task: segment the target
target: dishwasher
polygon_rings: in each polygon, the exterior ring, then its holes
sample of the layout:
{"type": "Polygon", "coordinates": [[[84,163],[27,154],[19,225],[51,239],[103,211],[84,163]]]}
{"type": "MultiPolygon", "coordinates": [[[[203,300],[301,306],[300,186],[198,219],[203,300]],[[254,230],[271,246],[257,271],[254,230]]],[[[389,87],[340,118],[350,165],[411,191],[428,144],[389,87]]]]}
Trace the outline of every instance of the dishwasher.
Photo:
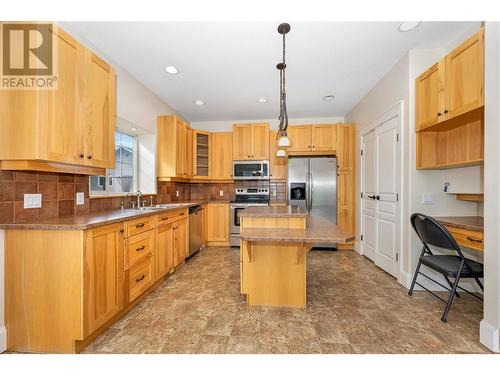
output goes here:
{"type": "Polygon", "coordinates": [[[189,208],[189,256],[191,256],[195,253],[200,250],[204,243],[203,238],[203,208],[200,204],[189,208]]]}

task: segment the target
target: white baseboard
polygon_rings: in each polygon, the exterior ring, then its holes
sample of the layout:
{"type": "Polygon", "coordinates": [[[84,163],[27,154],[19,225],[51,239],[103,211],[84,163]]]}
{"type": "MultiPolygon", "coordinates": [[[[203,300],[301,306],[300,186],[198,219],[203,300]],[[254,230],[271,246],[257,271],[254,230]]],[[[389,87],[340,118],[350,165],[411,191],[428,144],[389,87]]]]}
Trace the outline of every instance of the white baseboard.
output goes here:
{"type": "Polygon", "coordinates": [[[5,326],[0,326],[0,353],[6,351],[7,349],[7,335],[5,326]]]}
{"type": "Polygon", "coordinates": [[[353,250],[357,252],[357,253],[362,255],[361,252],[360,243],[357,241],[355,241],[353,246],[353,250]]]}
{"type": "Polygon", "coordinates": [[[480,343],[489,348],[492,352],[500,353],[500,329],[496,328],[487,322],[483,319],[480,323],[480,343]]]}

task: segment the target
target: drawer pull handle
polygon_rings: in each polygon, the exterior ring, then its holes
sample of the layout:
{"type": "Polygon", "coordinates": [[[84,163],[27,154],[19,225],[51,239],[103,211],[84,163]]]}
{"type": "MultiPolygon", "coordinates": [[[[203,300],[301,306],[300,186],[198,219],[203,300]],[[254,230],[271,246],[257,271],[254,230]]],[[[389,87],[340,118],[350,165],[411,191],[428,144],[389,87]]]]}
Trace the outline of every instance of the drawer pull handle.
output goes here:
{"type": "Polygon", "coordinates": [[[186,213],[180,213],[179,216],[181,216],[185,214],[186,213]]]}
{"type": "Polygon", "coordinates": [[[168,217],[164,217],[160,220],[165,221],[163,220],[167,220],[170,218],[168,217]]]}
{"type": "Polygon", "coordinates": [[[137,283],[143,281],[145,277],[144,273],[141,277],[135,280],[136,282],[137,283]]]}
{"type": "Polygon", "coordinates": [[[467,240],[474,242],[482,243],[483,241],[479,239],[475,239],[469,236],[467,236],[467,240]]]}
{"type": "Polygon", "coordinates": [[[140,251],[145,249],[145,245],[142,246],[136,249],[136,251],[140,251]]]}
{"type": "Polygon", "coordinates": [[[134,227],[138,228],[141,228],[145,226],[145,223],[140,223],[142,224],[138,224],[134,227]]]}

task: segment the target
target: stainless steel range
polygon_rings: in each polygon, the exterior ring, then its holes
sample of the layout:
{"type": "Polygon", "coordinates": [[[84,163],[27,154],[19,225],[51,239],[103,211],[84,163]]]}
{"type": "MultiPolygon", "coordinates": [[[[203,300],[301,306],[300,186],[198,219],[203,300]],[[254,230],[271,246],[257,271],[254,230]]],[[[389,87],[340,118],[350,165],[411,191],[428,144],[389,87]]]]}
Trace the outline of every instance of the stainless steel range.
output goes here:
{"type": "Polygon", "coordinates": [[[236,188],[235,200],[230,202],[231,227],[230,242],[230,246],[240,246],[240,223],[239,212],[250,206],[265,206],[269,205],[269,188],[236,188]]]}

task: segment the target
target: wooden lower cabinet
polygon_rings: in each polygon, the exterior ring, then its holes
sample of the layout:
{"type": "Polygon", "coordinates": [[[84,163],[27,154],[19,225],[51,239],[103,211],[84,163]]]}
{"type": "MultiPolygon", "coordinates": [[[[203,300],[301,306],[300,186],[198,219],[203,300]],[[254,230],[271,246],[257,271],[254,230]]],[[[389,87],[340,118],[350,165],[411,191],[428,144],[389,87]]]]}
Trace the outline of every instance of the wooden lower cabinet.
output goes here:
{"type": "Polygon", "coordinates": [[[207,235],[206,233],[207,246],[229,246],[230,225],[229,218],[229,203],[208,203],[206,210],[206,226],[207,235]]]}
{"type": "Polygon", "coordinates": [[[167,274],[187,257],[189,246],[187,209],[183,209],[86,230],[5,230],[5,319],[8,340],[7,347],[9,351],[43,353],[74,353],[79,351],[138,301],[140,297],[152,289],[167,274]],[[153,228],[140,232],[151,223],[153,228]]]}
{"type": "Polygon", "coordinates": [[[168,223],[170,224],[159,226],[156,230],[156,235],[157,243],[155,253],[155,280],[157,280],[164,276],[170,272],[174,266],[174,259],[173,254],[174,250],[173,233],[173,223],[168,223]]]}
{"type": "Polygon", "coordinates": [[[90,334],[119,312],[123,306],[124,278],[125,274],[124,267],[124,253],[123,226],[121,223],[89,230],[85,233],[83,286],[84,294],[84,334],[90,334]]]}
{"type": "Polygon", "coordinates": [[[186,218],[173,223],[173,247],[174,267],[176,267],[180,264],[187,258],[189,250],[188,219],[186,218]]]}

